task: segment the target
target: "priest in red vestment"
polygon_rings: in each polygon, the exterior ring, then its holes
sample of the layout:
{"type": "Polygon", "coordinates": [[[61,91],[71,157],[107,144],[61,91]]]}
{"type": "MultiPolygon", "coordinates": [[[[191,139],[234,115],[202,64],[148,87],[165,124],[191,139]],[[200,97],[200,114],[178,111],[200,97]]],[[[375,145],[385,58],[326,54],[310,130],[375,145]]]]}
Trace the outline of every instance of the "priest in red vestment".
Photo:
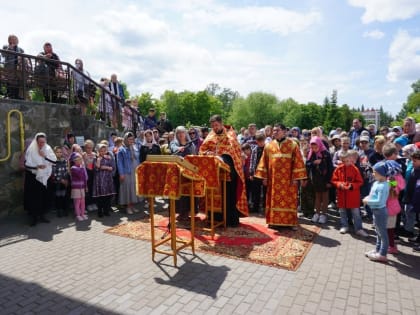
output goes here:
{"type": "Polygon", "coordinates": [[[227,183],[227,194],[226,198],[227,206],[226,212],[227,218],[227,226],[234,227],[239,226],[239,215],[248,216],[248,207],[246,195],[245,180],[242,164],[241,153],[241,148],[234,130],[229,126],[224,126],[220,115],[213,115],[209,120],[212,130],[205,139],[200,147],[199,152],[200,155],[213,155],[220,156],[226,164],[228,164],[230,168],[230,182],[227,183]]]}

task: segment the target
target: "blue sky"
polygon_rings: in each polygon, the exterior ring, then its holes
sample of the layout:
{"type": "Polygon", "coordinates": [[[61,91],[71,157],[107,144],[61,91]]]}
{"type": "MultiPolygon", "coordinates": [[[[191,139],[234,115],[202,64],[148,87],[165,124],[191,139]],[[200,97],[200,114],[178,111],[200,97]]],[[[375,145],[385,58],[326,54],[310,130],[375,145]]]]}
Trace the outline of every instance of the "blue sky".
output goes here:
{"type": "Polygon", "coordinates": [[[45,41],[50,41],[61,59],[72,63],[77,58],[81,58],[92,77],[96,79],[116,73],[121,80],[127,83],[131,96],[149,91],[157,98],[166,90],[202,90],[211,82],[237,91],[243,96],[254,91],[273,93],[280,99],[291,97],[301,103],[314,102],[321,104],[325,96],[330,96],[334,88],[338,91],[338,103],[352,106],[378,107],[382,105],[386,111],[396,114],[411,91],[410,84],[420,78],[420,0],[341,0],[259,1],[175,0],[131,1],[38,1],[36,5],[19,0],[2,4],[2,18],[0,22],[0,34],[6,43],[8,34],[13,33],[19,37],[21,46],[28,54],[37,54],[45,41]]]}

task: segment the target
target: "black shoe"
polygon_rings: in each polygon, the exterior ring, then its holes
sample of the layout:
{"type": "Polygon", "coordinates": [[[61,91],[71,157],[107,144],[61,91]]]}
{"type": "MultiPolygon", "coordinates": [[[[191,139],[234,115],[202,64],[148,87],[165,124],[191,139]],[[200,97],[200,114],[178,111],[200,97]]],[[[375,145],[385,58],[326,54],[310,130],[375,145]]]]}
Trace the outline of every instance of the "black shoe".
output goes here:
{"type": "Polygon", "coordinates": [[[106,216],[110,216],[110,212],[109,211],[105,211],[107,212],[104,212],[105,217],[106,216]]]}
{"type": "Polygon", "coordinates": [[[36,219],[32,219],[29,225],[30,226],[32,227],[37,225],[37,220],[36,219]]]}
{"type": "Polygon", "coordinates": [[[43,216],[41,216],[39,220],[40,222],[45,223],[50,223],[50,220],[47,219],[43,216]]]}
{"type": "Polygon", "coordinates": [[[240,223],[230,223],[232,224],[227,224],[227,227],[235,228],[240,227],[240,223]]]}
{"type": "Polygon", "coordinates": [[[98,217],[102,218],[104,215],[102,212],[98,212],[98,217]]]}
{"type": "Polygon", "coordinates": [[[409,242],[418,243],[420,243],[420,233],[418,236],[410,237],[408,239],[409,242]]]}
{"type": "Polygon", "coordinates": [[[415,236],[416,235],[412,232],[408,231],[403,228],[396,231],[396,233],[397,235],[405,237],[409,237],[410,238],[415,236]]]}

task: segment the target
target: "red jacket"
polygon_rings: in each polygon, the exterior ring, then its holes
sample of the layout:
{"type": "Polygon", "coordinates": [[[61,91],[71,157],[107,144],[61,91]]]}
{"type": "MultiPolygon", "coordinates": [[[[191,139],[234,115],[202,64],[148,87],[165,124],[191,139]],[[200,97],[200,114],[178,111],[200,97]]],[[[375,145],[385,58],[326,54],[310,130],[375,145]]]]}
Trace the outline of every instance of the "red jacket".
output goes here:
{"type": "Polygon", "coordinates": [[[360,188],[363,184],[363,179],[358,168],[354,165],[347,166],[343,164],[341,164],[334,170],[331,182],[337,189],[337,202],[338,208],[360,208],[360,188]]]}

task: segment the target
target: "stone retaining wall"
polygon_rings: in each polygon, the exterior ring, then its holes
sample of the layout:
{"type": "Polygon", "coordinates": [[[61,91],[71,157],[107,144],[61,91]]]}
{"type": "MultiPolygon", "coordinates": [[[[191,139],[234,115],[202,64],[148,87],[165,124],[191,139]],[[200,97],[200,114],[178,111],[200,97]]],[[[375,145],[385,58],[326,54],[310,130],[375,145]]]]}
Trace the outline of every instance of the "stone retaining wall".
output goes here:
{"type": "MultiPolygon", "coordinates": [[[[107,139],[112,129],[106,127],[104,123],[87,116],[81,116],[78,109],[74,106],[65,104],[57,104],[14,100],[0,99],[0,159],[4,158],[8,154],[7,149],[8,133],[7,118],[8,112],[15,109],[23,113],[24,138],[28,143],[37,132],[45,132],[47,135],[47,141],[50,146],[62,145],[65,134],[71,131],[77,136],[84,136],[85,139],[91,139],[96,142],[99,139],[107,139]]],[[[20,147],[20,131],[18,115],[12,114],[10,121],[11,156],[8,160],[0,163],[0,217],[16,211],[22,211],[23,195],[23,174],[20,147]]]]}

